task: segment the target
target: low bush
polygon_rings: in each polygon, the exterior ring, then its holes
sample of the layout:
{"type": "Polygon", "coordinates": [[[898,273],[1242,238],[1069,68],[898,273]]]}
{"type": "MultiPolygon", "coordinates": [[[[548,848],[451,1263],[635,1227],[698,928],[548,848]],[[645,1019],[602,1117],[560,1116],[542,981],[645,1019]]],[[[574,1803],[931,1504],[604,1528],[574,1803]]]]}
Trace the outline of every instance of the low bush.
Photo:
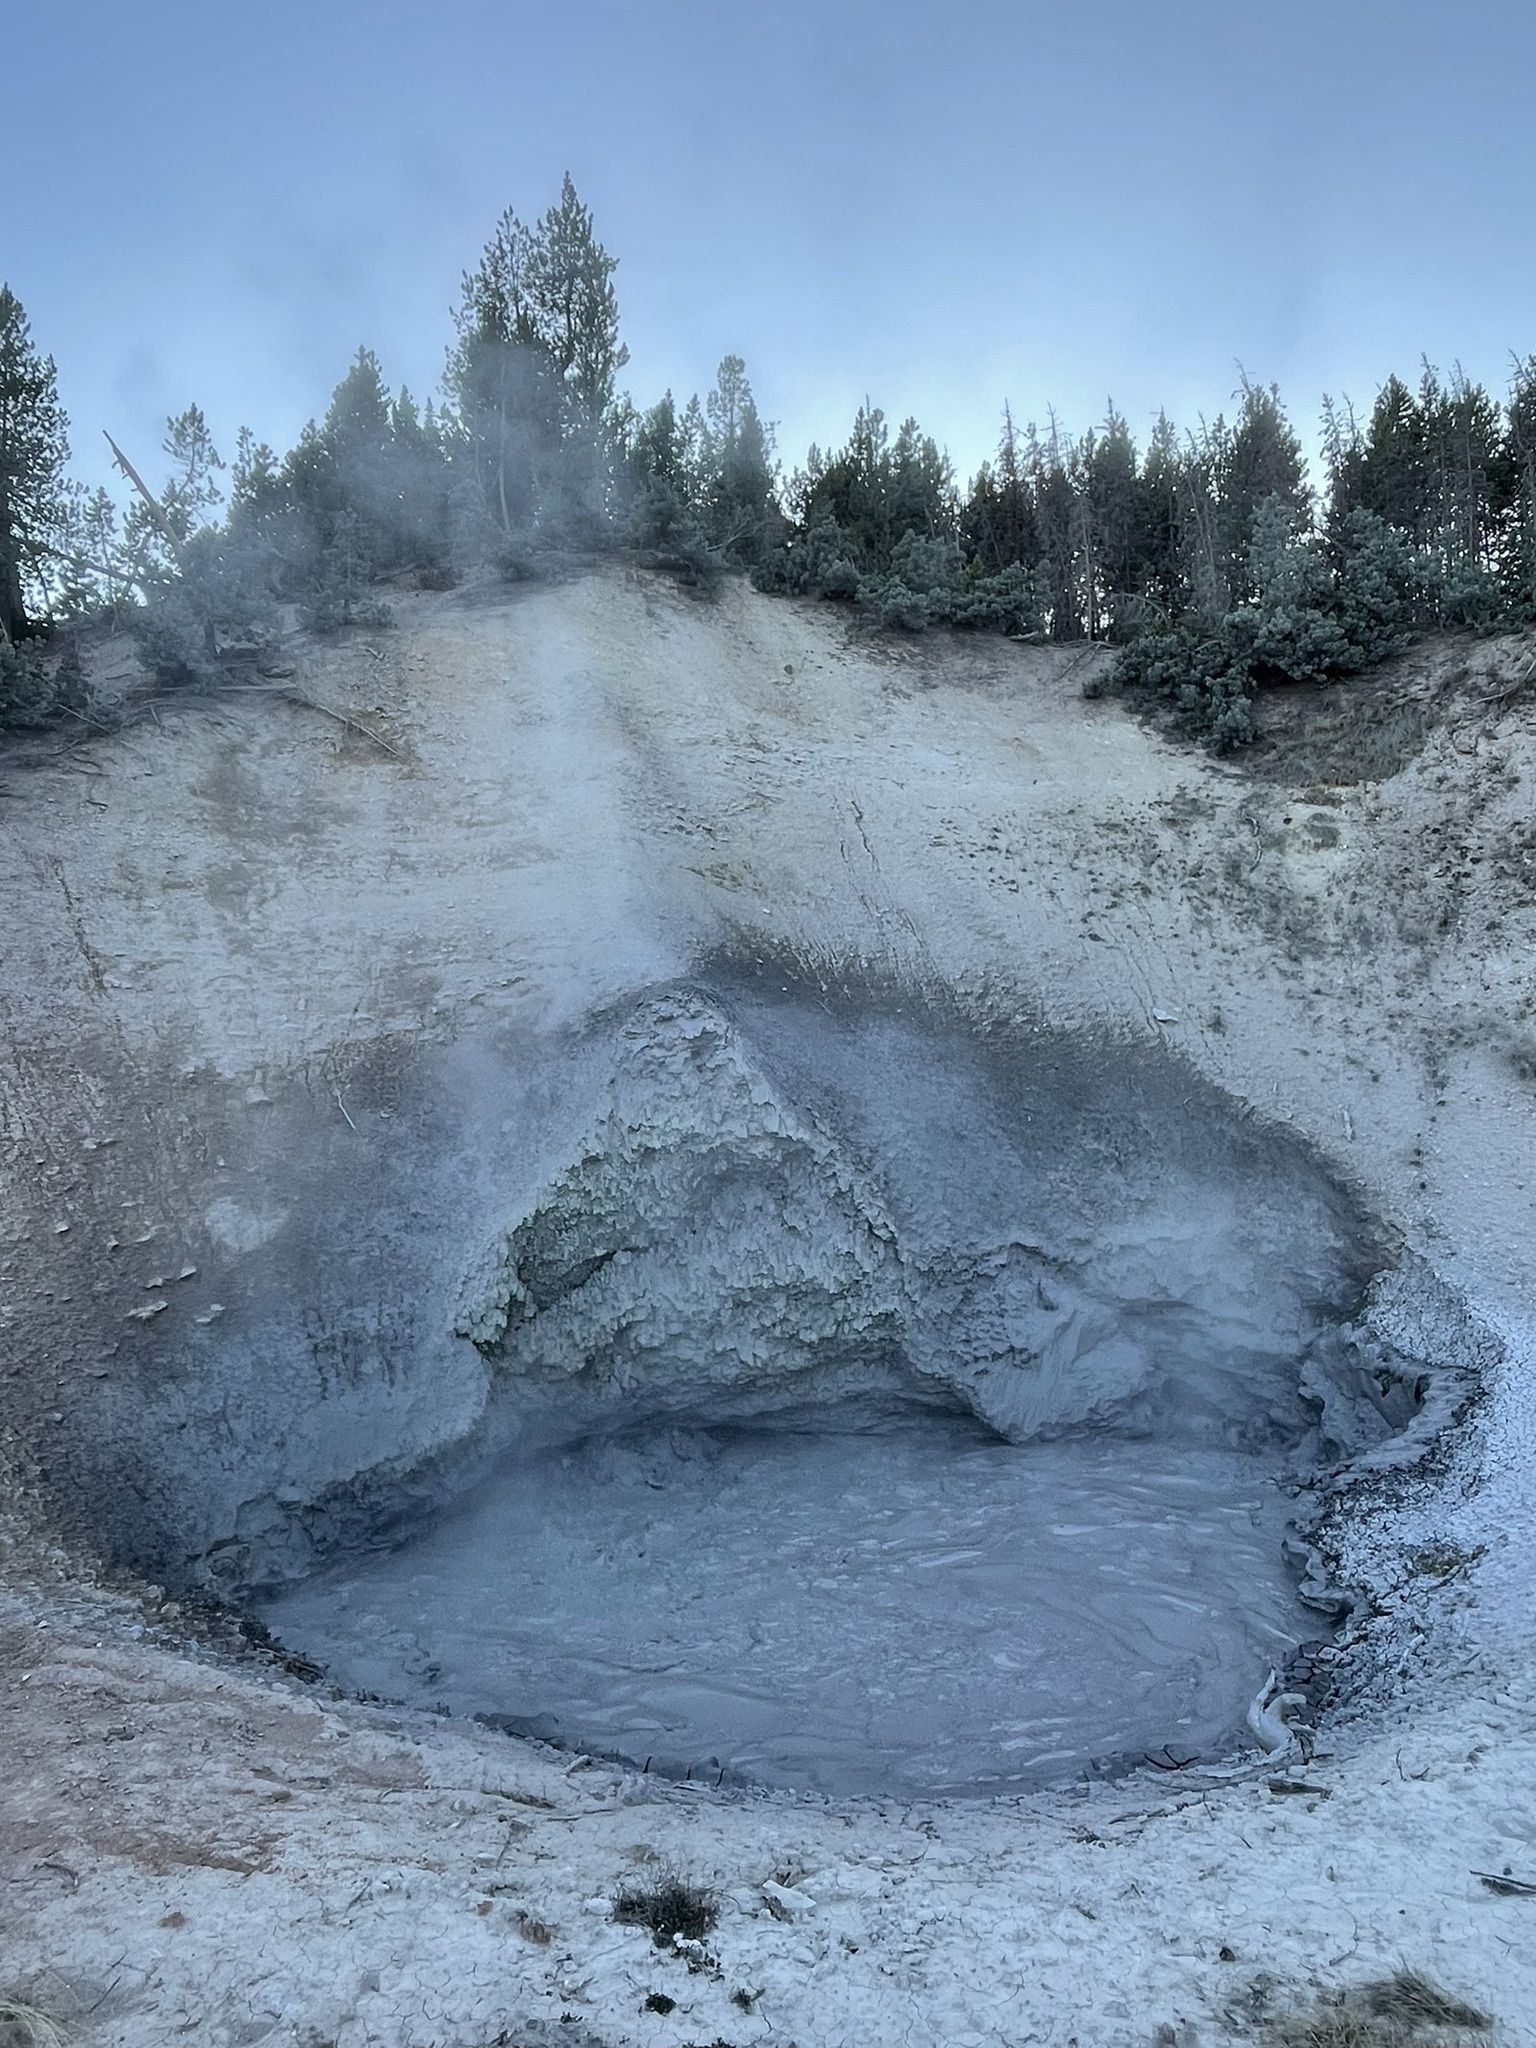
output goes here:
{"type": "Polygon", "coordinates": [[[613,1916],[618,1924],[644,1927],[649,1931],[657,1948],[671,1949],[679,1938],[690,1941],[702,1941],[718,1923],[718,1906],[712,1894],[705,1888],[670,1873],[650,1883],[624,1888],[614,1901],[613,1916]]]}

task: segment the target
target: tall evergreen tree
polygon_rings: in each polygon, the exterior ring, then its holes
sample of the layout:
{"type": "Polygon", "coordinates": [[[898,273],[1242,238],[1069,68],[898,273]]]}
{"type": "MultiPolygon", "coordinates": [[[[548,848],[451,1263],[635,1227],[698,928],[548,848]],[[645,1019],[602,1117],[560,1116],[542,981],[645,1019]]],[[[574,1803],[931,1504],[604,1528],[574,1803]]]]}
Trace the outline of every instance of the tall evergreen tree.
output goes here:
{"type": "Polygon", "coordinates": [[[465,474],[474,487],[470,512],[480,514],[504,543],[530,525],[561,439],[558,374],[539,333],[528,275],[533,237],[510,208],[501,216],[475,270],[465,274],[456,319],[458,339],[450,358],[446,383],[456,431],[466,457],[465,474]]]}
{"type": "Polygon", "coordinates": [[[1182,458],[1176,432],[1165,412],[1160,412],[1141,462],[1137,485],[1135,588],[1156,619],[1168,624],[1184,610],[1188,588],[1184,576],[1180,515],[1182,458]]]}
{"type": "Polygon", "coordinates": [[[170,539],[177,547],[185,544],[197,530],[209,523],[207,516],[221,503],[224,493],[216,477],[224,468],[201,408],[194,404],[168,422],[162,450],[172,463],[172,473],[160,499],[170,539]]]}
{"type": "Polygon", "coordinates": [[[952,465],[932,437],[924,434],[914,417],[903,421],[891,450],[888,519],[895,541],[910,532],[929,539],[953,539],[958,517],[952,465]]]}
{"type": "Polygon", "coordinates": [[[1424,425],[1427,478],[1435,501],[1430,515],[1443,568],[1449,573],[1486,572],[1493,562],[1501,496],[1501,420],[1498,408],[1485,390],[1469,381],[1458,364],[1446,382],[1427,364],[1420,383],[1420,412],[1424,425]]]}
{"type": "Polygon", "coordinates": [[[979,562],[984,573],[993,574],[1014,566],[1033,566],[1039,552],[1029,478],[1010,406],[1005,405],[1003,426],[995,465],[984,463],[976,476],[962,514],[962,534],[965,544],[979,562]]]}
{"type": "Polygon", "coordinates": [[[1231,429],[1220,414],[1212,421],[1201,420],[1198,430],[1187,433],[1178,469],[1178,526],[1181,572],[1186,606],[1210,620],[1227,612],[1233,599],[1230,541],[1236,522],[1227,516],[1222,487],[1230,465],[1231,429]]]}
{"type": "Polygon", "coordinates": [[[1142,573],[1139,484],[1136,449],[1126,419],[1110,404],[1101,432],[1096,436],[1086,458],[1084,484],[1093,529],[1100,584],[1100,602],[1112,628],[1117,617],[1133,616],[1141,594],[1142,573]]]}
{"type": "Polygon", "coordinates": [[[1337,539],[1350,515],[1362,506],[1362,477],[1365,454],[1364,438],[1353,407],[1347,399],[1336,403],[1330,395],[1324,393],[1321,412],[1321,444],[1327,484],[1326,520],[1329,533],[1337,539]]]}
{"type": "Polygon", "coordinates": [[[1428,456],[1423,419],[1414,394],[1401,379],[1392,374],[1380,390],[1368,423],[1359,463],[1359,506],[1418,545],[1426,538],[1429,489],[1428,456]]]}
{"type": "Polygon", "coordinates": [[[1232,600],[1251,594],[1249,564],[1256,514],[1270,499],[1278,499],[1300,516],[1309,505],[1302,447],[1285,413],[1276,385],[1259,386],[1244,375],[1239,389],[1240,411],[1224,447],[1215,480],[1218,497],[1217,524],[1220,579],[1232,600]]]}
{"type": "Polygon", "coordinates": [[[760,559],[776,517],[772,436],[760,418],[742,358],[730,354],[721,361],[704,409],[708,428],[699,454],[707,456],[710,538],[729,560],[751,566],[760,559]]]}
{"type": "Polygon", "coordinates": [[[560,201],[545,213],[528,243],[525,285],[536,337],[547,353],[578,416],[595,429],[613,401],[616,375],[628,361],[628,349],[619,341],[617,297],[612,280],[618,264],[595,238],[592,212],[581,203],[569,174],[564,176],[560,201]]]}
{"type": "Polygon", "coordinates": [[[1054,412],[1048,416],[1049,432],[1043,442],[1032,423],[1027,430],[1027,448],[1039,552],[1038,564],[1047,594],[1050,637],[1058,642],[1081,638],[1084,626],[1079,570],[1079,521],[1075,494],[1069,468],[1073,450],[1063,441],[1054,412]]]}
{"type": "Polygon", "coordinates": [[[825,456],[813,446],[796,488],[799,522],[808,533],[813,528],[834,527],[851,559],[860,569],[883,570],[888,563],[894,538],[890,518],[891,451],[889,430],[883,411],[866,399],[859,409],[847,444],[834,454],[825,456]]]}
{"type": "Polygon", "coordinates": [[[560,201],[531,230],[509,209],[500,219],[475,271],[466,274],[457,315],[458,341],[449,362],[447,388],[476,490],[476,511],[503,543],[531,529],[536,521],[574,535],[594,536],[610,517],[613,384],[628,355],[618,336],[618,307],[612,279],[617,264],[595,239],[591,215],[566,177],[560,201]]]}
{"type": "Polygon", "coordinates": [[[86,617],[103,608],[113,614],[130,599],[135,585],[134,564],[124,544],[117,505],[106,488],[98,487],[93,493],[78,485],[69,489],[62,544],[63,581],[58,600],[65,616],[86,617]]]}
{"type": "Polygon", "coordinates": [[[58,398],[55,363],[35,348],[23,307],[7,286],[0,286],[0,641],[15,641],[32,631],[29,603],[40,596],[48,566],[58,545],[65,508],[63,473],[68,456],[67,419],[58,398]]]}
{"type": "Polygon", "coordinates": [[[1506,592],[1516,618],[1536,621],[1536,355],[1516,359],[1505,411],[1504,454],[1506,516],[1500,550],[1500,567],[1506,592]]]}

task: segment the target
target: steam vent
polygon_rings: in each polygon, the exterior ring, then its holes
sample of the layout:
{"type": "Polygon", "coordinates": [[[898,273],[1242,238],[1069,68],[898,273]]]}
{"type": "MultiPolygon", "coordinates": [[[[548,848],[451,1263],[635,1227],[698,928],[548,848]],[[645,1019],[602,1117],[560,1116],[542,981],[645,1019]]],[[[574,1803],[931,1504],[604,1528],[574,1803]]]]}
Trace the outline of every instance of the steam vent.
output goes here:
{"type": "Polygon", "coordinates": [[[1529,1313],[1536,1265],[1536,1099],[1530,1083],[1529,699],[1493,695],[1470,748],[1415,654],[1398,665],[1423,718],[1377,773],[1278,733],[1253,760],[1219,761],[1084,685],[1111,655],[982,635],[857,636],[835,606],[723,582],[709,601],[650,568],[582,565],[551,581],[390,591],[394,625],[288,635],[259,688],[161,693],[105,730],[12,737],[0,759],[6,946],[0,1080],[5,1944],[0,1965],[72,2041],[481,2048],[487,2043],[1225,2043],[1340,1987],[1419,1969],[1493,2003],[1517,2044],[1536,2004],[1518,1887],[1535,1885],[1529,1313]]]}

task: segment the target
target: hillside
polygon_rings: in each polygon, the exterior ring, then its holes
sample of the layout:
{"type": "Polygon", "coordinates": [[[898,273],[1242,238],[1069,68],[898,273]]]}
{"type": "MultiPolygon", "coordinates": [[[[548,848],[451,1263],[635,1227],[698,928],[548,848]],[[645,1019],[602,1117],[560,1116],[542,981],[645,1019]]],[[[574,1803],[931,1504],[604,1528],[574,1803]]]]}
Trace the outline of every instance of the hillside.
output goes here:
{"type": "MultiPolygon", "coordinates": [[[[851,640],[837,609],[726,584],[715,604],[621,569],[523,593],[409,595],[394,630],[284,648],[292,676],[226,695],[161,698],[117,732],[0,753],[0,860],[8,922],[0,1040],[1,1439],[12,1499],[0,1667],[16,1768],[0,1798],[14,1907],[8,1967],[60,1974],[79,2041],[301,2040],[263,2021],[267,1973],[303,1988],[319,2044],[515,2041],[874,2040],[1148,2042],[1161,2023],[1224,2041],[1261,1974],[1298,1988],[1410,1962],[1493,2002],[1512,2042],[1535,2041],[1536,1979],[1515,1913],[1467,1873],[1530,1868],[1533,1660],[1531,1322],[1536,1289],[1536,707],[1487,653],[1422,652],[1371,678],[1368,717],[1306,729],[1277,716],[1265,745],[1225,764],[1166,741],[1117,700],[1083,701],[1092,652],[950,636],[851,640]],[[721,1799],[425,1717],[331,1699],[217,1646],[123,1572],[187,1570],[177,1600],[235,1581],[250,1555],[302,1567],[313,1500],[368,1514],[382,1478],[425,1486],[486,1409],[487,1357],[462,1337],[465,1276],[532,1187],[556,1183],[589,1123],[606,1043],[658,989],[765,1016],[778,998],[964,1033],[1038,1075],[1028,1102],[1086,1192],[1058,1197],[1072,1245],[1094,1219],[1175,1269],[1192,1256],[1182,1176],[1219,1157],[1233,1247],[1248,1247],[1244,1162],[1303,1159],[1369,1218],[1381,1281],[1369,1305],[1376,1336],[1478,1383],[1461,1427],[1333,1533],[1337,1557],[1375,1601],[1301,1797],[1274,1796],[1262,1774],[1088,1785],[1076,1796],[921,1811],[721,1799]],[[721,1888],[720,1973],[689,1974],[588,1905],[656,1858],[721,1888]],[[172,1867],[198,1907],[164,1917],[158,1881],[172,1867]],[[1104,1100],[1107,1137],[1079,1175],[1075,1147],[1104,1100]],[[407,1927],[429,1931],[418,1961],[394,1963],[407,1927]],[[679,2002],[675,2019],[639,2012],[657,1985],[679,2002]]],[[[1302,1254],[1251,1283],[1306,1286],[1302,1254]]]]}

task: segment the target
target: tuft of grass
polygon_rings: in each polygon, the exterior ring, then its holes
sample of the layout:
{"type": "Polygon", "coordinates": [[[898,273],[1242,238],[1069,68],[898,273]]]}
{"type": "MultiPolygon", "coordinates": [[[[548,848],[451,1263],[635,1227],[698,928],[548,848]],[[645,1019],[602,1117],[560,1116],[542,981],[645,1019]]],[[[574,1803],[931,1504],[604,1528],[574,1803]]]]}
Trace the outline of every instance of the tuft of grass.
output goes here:
{"type": "Polygon", "coordinates": [[[705,1888],[676,1875],[663,1875],[647,1885],[629,1885],[614,1900],[613,1917],[618,1924],[646,1927],[658,1949],[671,1949],[679,1938],[701,1942],[716,1926],[720,1911],[712,1894],[705,1888]]]}
{"type": "Polygon", "coordinates": [[[1268,2048],[1473,2048],[1475,2037],[1485,2036],[1494,2024],[1489,2013],[1446,1992],[1415,1971],[1403,1970],[1392,1976],[1322,2000],[1310,2010],[1273,2019],[1263,2036],[1268,2048]]]}
{"type": "Polygon", "coordinates": [[[63,2027],[43,2011],[20,2000],[0,1999],[0,2048],[66,2048],[68,2037],[63,2027]]]}
{"type": "Polygon", "coordinates": [[[1485,1555],[1486,1545],[1464,1546],[1451,1541],[1438,1541],[1410,1550],[1407,1554],[1409,1564],[1417,1574],[1443,1580],[1469,1568],[1485,1555]]]}
{"type": "Polygon", "coordinates": [[[1401,1971],[1392,1978],[1366,1986],[1360,1995],[1365,2006],[1374,2015],[1417,2027],[1434,2026],[1486,2031],[1492,2027],[1492,2015],[1445,1992],[1417,1972],[1401,1971]]]}

